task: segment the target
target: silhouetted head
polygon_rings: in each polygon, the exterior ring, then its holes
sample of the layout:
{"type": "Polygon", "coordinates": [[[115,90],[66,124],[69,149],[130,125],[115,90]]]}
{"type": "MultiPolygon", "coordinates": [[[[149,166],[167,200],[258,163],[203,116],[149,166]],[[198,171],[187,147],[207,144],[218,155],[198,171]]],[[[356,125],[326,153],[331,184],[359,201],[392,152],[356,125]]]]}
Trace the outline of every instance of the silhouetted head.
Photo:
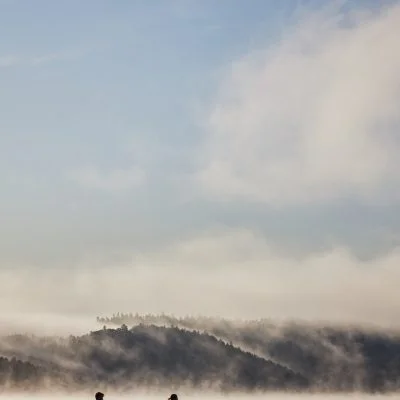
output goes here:
{"type": "Polygon", "coordinates": [[[98,400],[103,400],[104,396],[104,394],[100,392],[97,392],[95,395],[95,399],[98,400]]]}
{"type": "Polygon", "coordinates": [[[178,400],[178,398],[177,394],[171,394],[171,395],[168,400],[178,400]]]}

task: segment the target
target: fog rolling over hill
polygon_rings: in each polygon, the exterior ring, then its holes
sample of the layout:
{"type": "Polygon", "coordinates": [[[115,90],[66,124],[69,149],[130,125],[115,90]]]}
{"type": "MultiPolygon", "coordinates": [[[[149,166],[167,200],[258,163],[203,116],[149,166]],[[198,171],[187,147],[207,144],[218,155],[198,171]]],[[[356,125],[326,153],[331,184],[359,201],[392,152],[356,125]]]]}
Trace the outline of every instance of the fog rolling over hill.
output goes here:
{"type": "Polygon", "coordinates": [[[269,320],[240,321],[226,319],[201,317],[195,318],[189,317],[181,318],[165,315],[138,315],[118,313],[111,316],[97,319],[100,324],[140,326],[151,324],[168,327],[178,327],[185,329],[204,332],[252,354],[293,371],[307,380],[307,388],[312,390],[351,391],[357,390],[374,391],[397,391],[400,387],[400,332],[360,328],[295,322],[279,324],[269,320]]]}
{"type": "Polygon", "coordinates": [[[305,377],[289,369],[225,343],[211,335],[181,329],[139,325],[129,330],[126,326],[116,329],[104,329],[81,336],[71,336],[67,338],[58,338],[15,335],[3,337],[0,343],[0,353],[9,358],[14,357],[25,362],[4,359],[3,383],[7,383],[9,389],[18,389],[26,387],[37,390],[45,388],[85,390],[99,386],[119,391],[128,391],[139,388],[169,388],[205,389],[218,391],[291,390],[305,390],[309,384],[305,377]]]}
{"type": "Polygon", "coordinates": [[[84,335],[46,336],[19,333],[1,336],[0,345],[0,389],[9,392],[28,390],[32,393],[46,391],[88,392],[98,390],[120,393],[136,391],[177,391],[191,393],[202,391],[209,393],[256,393],[260,392],[311,393],[397,393],[400,389],[400,334],[343,327],[328,327],[297,323],[278,324],[268,320],[246,321],[228,320],[217,318],[193,317],[178,318],[170,316],[119,314],[109,317],[98,317],[99,328],[84,335]]]}

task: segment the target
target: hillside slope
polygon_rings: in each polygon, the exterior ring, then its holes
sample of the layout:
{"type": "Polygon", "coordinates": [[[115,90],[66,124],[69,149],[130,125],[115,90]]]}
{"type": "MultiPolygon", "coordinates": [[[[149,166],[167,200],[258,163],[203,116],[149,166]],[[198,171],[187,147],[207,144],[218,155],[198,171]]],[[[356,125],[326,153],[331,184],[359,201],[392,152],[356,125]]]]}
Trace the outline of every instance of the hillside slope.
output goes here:
{"type": "Polygon", "coordinates": [[[57,384],[87,387],[95,383],[126,390],[136,387],[180,387],[209,388],[225,390],[298,390],[308,388],[308,381],[302,376],[272,362],[243,351],[210,335],[181,329],[139,325],[129,330],[126,326],[116,329],[104,329],[82,336],[63,339],[47,338],[39,338],[17,335],[5,337],[0,344],[0,353],[5,356],[20,358],[46,370],[50,380],[57,384]]]}
{"type": "Polygon", "coordinates": [[[277,324],[268,320],[246,321],[238,321],[215,318],[197,317],[175,318],[171,316],[163,315],[158,316],[150,315],[117,314],[109,318],[97,318],[100,324],[119,324],[123,323],[133,326],[150,323],[160,326],[177,326],[185,329],[203,331],[247,351],[286,367],[307,378],[313,388],[320,390],[339,391],[363,390],[368,391],[389,391],[400,390],[400,336],[383,331],[372,331],[367,329],[344,327],[328,327],[297,323],[277,324]]]}

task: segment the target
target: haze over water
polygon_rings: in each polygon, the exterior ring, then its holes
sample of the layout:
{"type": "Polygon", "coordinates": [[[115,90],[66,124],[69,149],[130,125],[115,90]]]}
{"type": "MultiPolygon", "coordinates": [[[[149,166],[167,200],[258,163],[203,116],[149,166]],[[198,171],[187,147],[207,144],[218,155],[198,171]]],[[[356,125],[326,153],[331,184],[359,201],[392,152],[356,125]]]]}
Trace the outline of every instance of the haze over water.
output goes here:
{"type": "MultiPolygon", "coordinates": [[[[397,398],[397,395],[384,395],[348,394],[281,394],[271,393],[259,395],[255,394],[248,395],[244,394],[239,394],[235,395],[231,394],[227,395],[215,394],[209,392],[199,393],[182,393],[180,397],[183,400],[187,398],[195,400],[200,400],[206,398],[209,400],[244,400],[248,399],[257,400],[269,399],[274,400],[304,400],[302,399],[319,400],[327,399],[332,400],[391,400],[397,398]]],[[[87,400],[94,397],[94,393],[80,394],[81,395],[71,394],[42,394],[29,394],[23,395],[3,394],[0,396],[12,400],[24,400],[28,398],[32,398],[36,400],[65,400],[69,399],[76,400],[87,400]]],[[[159,392],[159,393],[150,395],[142,392],[132,392],[132,394],[122,396],[117,394],[108,393],[107,398],[114,400],[140,400],[164,400],[169,397],[168,393],[159,392]]]]}

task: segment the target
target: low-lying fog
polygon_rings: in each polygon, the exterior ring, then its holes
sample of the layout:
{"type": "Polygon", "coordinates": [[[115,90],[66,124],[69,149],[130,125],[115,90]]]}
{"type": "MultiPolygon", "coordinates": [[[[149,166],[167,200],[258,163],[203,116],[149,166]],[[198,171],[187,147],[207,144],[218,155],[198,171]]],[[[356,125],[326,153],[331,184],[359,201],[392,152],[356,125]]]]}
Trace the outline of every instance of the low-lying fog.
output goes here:
{"type": "Polygon", "coordinates": [[[0,312],[0,336],[17,333],[51,336],[57,336],[80,335],[88,333],[90,331],[97,330],[102,327],[97,323],[95,315],[62,315],[46,313],[10,313],[0,312]]]}
{"type": "MultiPolygon", "coordinates": [[[[260,400],[266,399],[273,400],[323,400],[327,399],[332,400],[357,400],[361,399],[386,400],[391,400],[398,397],[398,395],[370,395],[354,393],[355,394],[284,394],[276,393],[256,395],[238,394],[233,395],[231,394],[227,395],[203,393],[178,393],[180,400],[202,400],[206,397],[209,400],[220,400],[224,399],[231,400],[247,400],[245,399],[260,400]]],[[[29,394],[23,395],[19,395],[1,394],[0,397],[6,397],[11,400],[25,400],[29,397],[39,400],[72,400],[93,400],[95,396],[81,394],[77,395],[66,395],[62,394],[52,395],[45,394],[43,395],[37,394],[33,395],[29,394]]],[[[136,392],[129,395],[114,395],[111,393],[106,393],[105,400],[166,400],[168,399],[170,393],[150,394],[152,395],[136,392]]]]}

